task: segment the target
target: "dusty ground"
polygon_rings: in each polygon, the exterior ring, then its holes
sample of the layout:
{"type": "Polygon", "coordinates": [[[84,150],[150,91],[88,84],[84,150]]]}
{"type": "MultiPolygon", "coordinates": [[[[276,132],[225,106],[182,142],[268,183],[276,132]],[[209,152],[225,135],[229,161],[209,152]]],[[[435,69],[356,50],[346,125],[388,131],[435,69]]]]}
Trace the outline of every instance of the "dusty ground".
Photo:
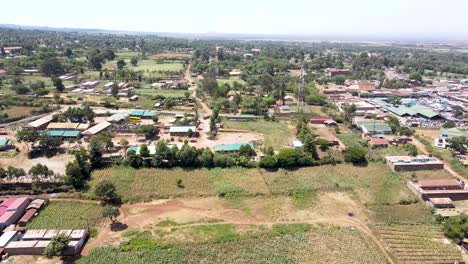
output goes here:
{"type": "MultiPolygon", "coordinates": [[[[62,154],[55,156],[51,158],[43,157],[32,159],[28,159],[27,154],[26,156],[27,151],[25,148],[24,144],[19,144],[18,146],[21,150],[19,154],[13,158],[0,158],[0,166],[5,168],[9,166],[17,167],[18,168],[23,168],[26,172],[33,166],[39,163],[45,165],[56,173],[61,174],[65,174],[65,167],[68,162],[73,160],[73,156],[68,154],[62,154]]],[[[71,146],[67,146],[67,148],[71,148],[71,146]]]]}
{"type": "Polygon", "coordinates": [[[275,198],[261,197],[227,200],[215,197],[205,198],[190,198],[170,200],[158,200],[150,203],[138,204],[125,204],[120,208],[121,214],[117,220],[128,227],[124,230],[115,232],[110,230],[109,223],[102,223],[97,237],[90,240],[82,252],[85,256],[93,248],[106,245],[116,245],[126,240],[122,235],[126,231],[139,231],[152,230],[160,221],[169,220],[176,222],[178,227],[187,227],[203,225],[232,224],[239,226],[270,226],[277,223],[287,224],[292,223],[308,223],[312,224],[323,223],[345,226],[352,226],[358,228],[371,237],[376,244],[383,250],[382,245],[367,226],[368,220],[361,206],[352,199],[345,193],[324,193],[319,195],[315,206],[311,206],[304,209],[297,209],[290,198],[286,197],[275,198]]]}

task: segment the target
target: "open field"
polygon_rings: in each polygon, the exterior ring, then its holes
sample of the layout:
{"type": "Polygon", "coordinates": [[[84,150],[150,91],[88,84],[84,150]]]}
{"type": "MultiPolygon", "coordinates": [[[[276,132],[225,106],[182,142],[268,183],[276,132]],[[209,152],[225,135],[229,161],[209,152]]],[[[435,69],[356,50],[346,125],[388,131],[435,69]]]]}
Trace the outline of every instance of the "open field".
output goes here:
{"type": "Polygon", "coordinates": [[[281,121],[279,122],[268,122],[264,120],[260,119],[253,122],[238,122],[234,121],[224,120],[225,128],[229,129],[250,130],[259,133],[263,134],[264,138],[264,146],[272,146],[276,151],[284,147],[291,143],[289,140],[291,132],[287,124],[281,121]]]}
{"type": "MultiPolygon", "coordinates": [[[[160,71],[183,71],[184,69],[183,64],[181,63],[159,63],[155,60],[140,60],[138,61],[138,65],[134,67],[130,63],[130,59],[125,59],[126,64],[125,68],[126,67],[135,71],[143,71],[147,72],[160,71]]],[[[117,64],[117,60],[113,60],[115,61],[110,61],[106,62],[103,66],[103,68],[115,68],[117,64]]]]}
{"type": "MultiPolygon", "coordinates": [[[[411,177],[409,172],[405,174],[392,172],[384,163],[372,163],[365,167],[357,167],[347,164],[302,168],[290,171],[286,170],[281,170],[270,172],[260,169],[233,168],[229,169],[202,169],[192,170],[174,169],[170,170],[158,169],[141,169],[137,170],[125,167],[108,168],[94,171],[90,185],[94,186],[102,180],[110,180],[116,185],[118,193],[123,196],[124,200],[133,201],[149,200],[158,198],[181,197],[207,197],[220,195],[229,196],[284,195],[289,196],[300,195],[304,192],[350,192],[357,196],[358,201],[371,205],[385,205],[398,204],[401,199],[414,198],[413,194],[406,188],[405,181],[411,177]],[[184,188],[178,188],[176,183],[178,178],[184,182],[184,188]]],[[[449,174],[444,171],[416,172],[416,178],[450,178],[449,174]]]]}
{"type": "Polygon", "coordinates": [[[237,82],[243,85],[247,84],[246,83],[245,81],[238,77],[231,77],[227,79],[218,79],[218,84],[222,85],[224,84],[228,84],[232,87],[234,82],[237,82]]]}
{"type": "Polygon", "coordinates": [[[184,97],[187,90],[171,90],[153,89],[137,89],[135,92],[140,95],[145,96],[155,96],[159,95],[167,97],[184,97]]]}
{"type": "Polygon", "coordinates": [[[440,227],[431,225],[417,225],[409,224],[407,225],[378,225],[377,228],[384,243],[388,251],[393,254],[400,263],[448,263],[450,262],[463,261],[459,250],[445,238],[443,233],[440,227]]]}
{"type": "Polygon", "coordinates": [[[119,51],[115,53],[115,54],[118,59],[131,58],[140,56],[141,54],[140,52],[128,51],[119,51]]]}
{"type": "Polygon", "coordinates": [[[27,117],[32,116],[31,111],[38,108],[23,106],[13,106],[1,112],[7,113],[9,118],[23,118],[27,117]]]}
{"type": "MultiPolygon", "coordinates": [[[[226,263],[363,263],[386,263],[386,259],[363,233],[354,229],[329,226],[315,226],[311,227],[301,226],[290,226],[274,226],[270,231],[264,231],[263,235],[234,235],[224,238],[225,240],[202,243],[191,243],[168,247],[158,246],[143,239],[148,245],[153,245],[152,248],[135,249],[124,251],[116,247],[106,247],[93,249],[89,255],[78,260],[79,264],[90,263],[108,263],[108,259],[113,259],[115,263],[226,263]]],[[[219,233],[222,229],[203,227],[202,233],[210,230],[219,233]]],[[[229,231],[232,232],[232,226],[224,226],[230,227],[229,231]]]]}
{"type": "Polygon", "coordinates": [[[190,54],[172,53],[159,53],[161,54],[156,54],[149,56],[150,58],[155,59],[160,59],[183,60],[190,59],[192,56],[190,54]]]}
{"type": "Polygon", "coordinates": [[[101,219],[101,206],[95,203],[87,202],[63,201],[52,201],[27,225],[27,229],[82,229],[93,228],[101,219]]]}

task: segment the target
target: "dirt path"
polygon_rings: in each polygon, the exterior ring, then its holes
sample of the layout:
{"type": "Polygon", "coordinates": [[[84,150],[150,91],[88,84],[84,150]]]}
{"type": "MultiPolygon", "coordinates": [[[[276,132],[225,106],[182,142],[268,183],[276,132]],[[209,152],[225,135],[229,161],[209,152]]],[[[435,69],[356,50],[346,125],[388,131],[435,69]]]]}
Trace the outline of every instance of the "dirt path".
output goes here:
{"type": "MultiPolygon", "coordinates": [[[[284,219],[274,220],[264,216],[265,205],[251,210],[258,210],[253,213],[247,214],[242,209],[226,207],[222,200],[214,198],[185,198],[187,199],[165,200],[159,200],[151,203],[133,204],[125,204],[121,206],[120,211],[119,221],[133,230],[144,230],[148,227],[163,219],[173,219],[177,220],[177,227],[186,228],[197,226],[210,225],[221,225],[225,224],[259,226],[271,226],[275,224],[329,224],[357,228],[368,236],[385,256],[390,264],[394,264],[394,262],[382,243],[365,223],[366,219],[363,213],[357,207],[355,216],[351,217],[342,212],[349,210],[346,208],[341,208],[341,213],[336,213],[324,212],[319,215],[312,214],[299,217],[292,212],[291,217],[284,219]]],[[[87,255],[91,249],[97,247],[105,245],[117,245],[124,240],[121,236],[122,232],[115,232],[110,230],[109,222],[105,222],[100,228],[98,236],[90,240],[82,251],[82,255],[87,255]]],[[[340,201],[339,198],[333,202],[340,201]]],[[[256,200],[253,204],[257,204],[256,200]]]]}
{"type": "MultiPolygon", "coordinates": [[[[440,160],[444,163],[444,169],[448,172],[453,176],[461,179],[465,181],[466,182],[468,181],[467,179],[456,172],[452,169],[448,161],[444,160],[440,160]]],[[[426,146],[422,143],[416,138],[414,137],[412,137],[412,142],[416,147],[418,150],[419,151],[427,155],[430,153],[426,150],[426,146]]]]}

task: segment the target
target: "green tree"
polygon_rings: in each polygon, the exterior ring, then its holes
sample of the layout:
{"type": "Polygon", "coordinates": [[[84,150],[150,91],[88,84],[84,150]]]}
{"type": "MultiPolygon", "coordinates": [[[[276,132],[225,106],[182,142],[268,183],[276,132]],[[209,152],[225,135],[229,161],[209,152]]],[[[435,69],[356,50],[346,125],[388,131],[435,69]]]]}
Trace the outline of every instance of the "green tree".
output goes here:
{"type": "Polygon", "coordinates": [[[177,156],[179,161],[180,165],[184,167],[194,167],[198,164],[196,164],[198,156],[198,154],[195,148],[185,143],[179,151],[177,156]]]}
{"type": "Polygon", "coordinates": [[[48,169],[49,168],[45,165],[39,164],[35,164],[28,172],[28,174],[31,175],[34,181],[38,182],[43,178],[47,178],[53,175],[54,173],[52,170],[48,169]]]}
{"type": "Polygon", "coordinates": [[[242,145],[239,150],[239,156],[242,156],[250,158],[251,156],[255,155],[255,152],[249,144],[244,144],[246,145],[242,145]]]}
{"type": "Polygon", "coordinates": [[[134,57],[130,59],[132,60],[129,62],[133,65],[132,66],[136,67],[138,64],[138,59],[134,57]]]}
{"type": "Polygon", "coordinates": [[[63,92],[65,88],[65,86],[63,84],[61,79],[56,77],[52,77],[52,81],[54,86],[58,92],[63,92]]]}
{"type": "Polygon", "coordinates": [[[354,164],[358,164],[365,163],[366,161],[366,156],[365,158],[366,153],[366,149],[365,148],[361,146],[356,144],[357,145],[350,146],[348,150],[349,157],[351,162],[354,164]]]}
{"type": "Polygon", "coordinates": [[[273,169],[277,167],[277,159],[273,156],[267,155],[269,156],[265,156],[260,160],[259,165],[262,168],[269,169],[273,169]]]}
{"type": "Polygon", "coordinates": [[[25,142],[28,149],[29,151],[29,147],[27,143],[31,143],[33,145],[39,138],[39,134],[37,131],[31,130],[18,130],[16,134],[16,139],[19,143],[24,142],[25,142]]]}
{"type": "Polygon", "coordinates": [[[455,128],[456,126],[455,122],[451,121],[446,122],[443,126],[443,128],[448,128],[446,129],[451,128],[455,128]]]}
{"type": "Polygon", "coordinates": [[[111,220],[111,224],[113,224],[116,222],[117,218],[120,214],[120,211],[115,207],[110,205],[106,205],[103,209],[102,213],[102,217],[104,218],[108,218],[111,220]]]}
{"type": "Polygon", "coordinates": [[[63,140],[60,138],[54,138],[46,136],[41,136],[40,139],[39,143],[40,147],[41,147],[47,150],[51,150],[59,148],[63,143],[63,140]]]}
{"type": "Polygon", "coordinates": [[[45,248],[44,253],[48,258],[50,258],[54,256],[61,256],[67,247],[69,242],[70,242],[70,238],[64,235],[65,234],[60,234],[54,237],[53,237],[47,247],[45,248]]]}
{"type": "Polygon", "coordinates": [[[60,75],[64,73],[64,68],[63,66],[58,59],[51,57],[50,58],[46,58],[41,62],[39,66],[39,70],[45,75],[47,76],[56,75],[60,75]]]}
{"type": "Polygon", "coordinates": [[[145,144],[143,144],[140,146],[139,153],[142,158],[145,158],[150,157],[150,152],[147,145],[145,144]]]}
{"type": "Polygon", "coordinates": [[[152,139],[159,133],[158,128],[153,125],[142,125],[135,128],[135,133],[140,134],[144,134],[146,139],[152,139]]]}
{"type": "Polygon", "coordinates": [[[66,166],[66,182],[71,185],[75,188],[82,188],[85,184],[86,180],[90,178],[91,167],[85,150],[81,148],[75,155],[75,161],[69,162],[66,166]]]}
{"type": "Polygon", "coordinates": [[[200,165],[204,167],[209,168],[213,166],[213,163],[214,155],[210,149],[207,148],[202,151],[201,155],[198,156],[199,162],[200,165]]]}
{"type": "Polygon", "coordinates": [[[123,69],[126,65],[125,61],[121,59],[117,61],[117,66],[118,70],[123,70],[123,69]]]}
{"type": "Polygon", "coordinates": [[[107,180],[106,180],[99,182],[96,186],[94,190],[94,194],[101,199],[101,201],[106,203],[111,201],[118,197],[117,192],[116,194],[116,189],[115,185],[111,182],[107,180]]]}
{"type": "Polygon", "coordinates": [[[450,148],[461,153],[462,154],[466,154],[467,152],[468,140],[468,138],[466,138],[462,136],[458,137],[455,137],[449,140],[450,146],[450,148]]]}
{"type": "Polygon", "coordinates": [[[298,151],[294,149],[281,149],[278,154],[277,157],[277,162],[279,167],[283,168],[287,168],[294,167],[298,166],[298,162],[297,157],[298,159],[298,151]]]}
{"type": "Polygon", "coordinates": [[[119,88],[117,84],[115,83],[114,83],[111,88],[111,94],[113,97],[118,98],[119,88]]]}
{"type": "Polygon", "coordinates": [[[136,151],[130,150],[127,154],[127,161],[128,165],[129,165],[134,168],[139,168],[142,166],[143,162],[141,157],[134,152],[136,151]]]}
{"type": "Polygon", "coordinates": [[[418,154],[418,153],[417,149],[415,145],[411,144],[409,144],[409,143],[405,145],[405,148],[408,153],[408,155],[413,156],[417,156],[418,154]]]}

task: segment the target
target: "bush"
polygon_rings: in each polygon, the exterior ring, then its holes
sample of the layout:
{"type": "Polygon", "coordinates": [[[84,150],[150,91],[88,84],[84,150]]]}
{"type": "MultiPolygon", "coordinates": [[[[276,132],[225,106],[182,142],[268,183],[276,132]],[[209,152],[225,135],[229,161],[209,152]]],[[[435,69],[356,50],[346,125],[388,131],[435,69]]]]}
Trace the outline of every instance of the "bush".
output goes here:
{"type": "Polygon", "coordinates": [[[262,168],[269,169],[273,169],[277,167],[277,159],[273,156],[264,156],[260,161],[259,166],[262,168]]]}

